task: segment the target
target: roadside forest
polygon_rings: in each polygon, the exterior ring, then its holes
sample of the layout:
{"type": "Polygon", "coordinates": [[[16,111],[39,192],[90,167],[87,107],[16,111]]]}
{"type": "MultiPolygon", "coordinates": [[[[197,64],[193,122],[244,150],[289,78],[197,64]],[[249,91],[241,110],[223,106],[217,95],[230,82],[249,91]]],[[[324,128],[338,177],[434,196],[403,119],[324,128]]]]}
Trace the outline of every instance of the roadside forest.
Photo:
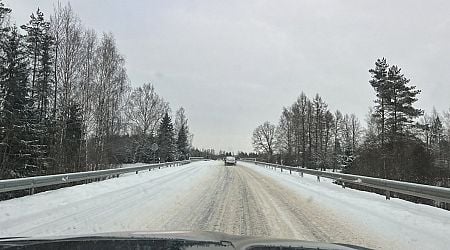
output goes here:
{"type": "Polygon", "coordinates": [[[173,116],[168,102],[158,94],[151,83],[146,83],[140,86],[131,83],[127,75],[126,62],[112,33],[98,32],[85,26],[69,4],[64,6],[59,4],[54,7],[53,13],[44,13],[38,9],[30,15],[29,21],[19,26],[10,21],[14,12],[0,0],[0,179],[92,170],[115,167],[123,163],[169,161],[188,158],[192,138],[185,110],[181,107],[177,109],[173,116]]]}

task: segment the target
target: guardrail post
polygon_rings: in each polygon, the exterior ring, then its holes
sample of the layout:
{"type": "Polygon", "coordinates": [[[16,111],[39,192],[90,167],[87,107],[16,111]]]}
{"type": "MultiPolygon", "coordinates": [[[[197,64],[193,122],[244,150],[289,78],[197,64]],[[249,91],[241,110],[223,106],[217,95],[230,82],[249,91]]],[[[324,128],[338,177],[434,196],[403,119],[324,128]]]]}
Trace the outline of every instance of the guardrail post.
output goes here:
{"type": "Polygon", "coordinates": [[[289,169],[289,173],[292,174],[291,169],[289,169]]]}
{"type": "Polygon", "coordinates": [[[391,195],[389,190],[386,190],[385,194],[386,198],[386,200],[390,200],[391,195]]]}
{"type": "Polygon", "coordinates": [[[281,172],[283,172],[283,168],[281,166],[280,168],[281,172]]]}
{"type": "Polygon", "coordinates": [[[300,172],[300,175],[303,179],[303,172],[300,172]]]}
{"type": "Polygon", "coordinates": [[[136,171],[136,174],[138,174],[138,171],[136,171]]]}
{"type": "Polygon", "coordinates": [[[341,185],[344,190],[345,188],[345,182],[343,181],[341,181],[341,185]]]}
{"type": "Polygon", "coordinates": [[[321,176],[317,175],[317,181],[320,182],[320,177],[321,176]]]}

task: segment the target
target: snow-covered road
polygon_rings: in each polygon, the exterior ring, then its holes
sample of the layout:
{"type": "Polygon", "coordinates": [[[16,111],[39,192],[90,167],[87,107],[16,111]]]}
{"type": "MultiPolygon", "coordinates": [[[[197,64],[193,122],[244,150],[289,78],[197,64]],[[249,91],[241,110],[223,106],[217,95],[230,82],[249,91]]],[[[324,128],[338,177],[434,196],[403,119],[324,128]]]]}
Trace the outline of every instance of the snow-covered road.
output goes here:
{"type": "Polygon", "coordinates": [[[195,230],[224,232],[228,233],[356,244],[369,247],[386,249],[413,248],[444,249],[450,245],[450,213],[436,208],[414,204],[398,200],[385,201],[382,196],[339,187],[326,180],[317,183],[314,177],[307,176],[303,178],[246,163],[242,163],[235,167],[225,167],[221,161],[197,162],[182,166],[129,175],[118,178],[41,193],[31,196],[0,202],[0,236],[31,236],[84,234],[104,232],[127,231],[195,230]]]}

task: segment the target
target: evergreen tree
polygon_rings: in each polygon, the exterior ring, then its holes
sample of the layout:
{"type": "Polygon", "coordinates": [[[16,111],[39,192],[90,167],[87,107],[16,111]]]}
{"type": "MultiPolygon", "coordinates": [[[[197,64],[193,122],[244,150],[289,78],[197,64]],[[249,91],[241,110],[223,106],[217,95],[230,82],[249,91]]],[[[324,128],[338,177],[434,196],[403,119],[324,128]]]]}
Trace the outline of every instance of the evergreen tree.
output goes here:
{"type": "Polygon", "coordinates": [[[36,97],[38,113],[40,121],[51,118],[51,112],[50,101],[52,100],[53,70],[53,52],[54,40],[50,33],[48,27],[43,35],[41,51],[41,55],[37,72],[36,89],[36,97]]]}
{"type": "Polygon", "coordinates": [[[51,85],[53,81],[52,75],[53,65],[53,52],[54,40],[50,32],[50,23],[44,20],[44,14],[38,9],[35,14],[33,13],[30,17],[29,23],[20,27],[27,32],[26,40],[27,42],[27,49],[31,64],[31,71],[32,75],[31,80],[31,96],[35,99],[35,103],[38,113],[39,121],[48,118],[50,112],[49,107],[49,103],[52,97],[51,85]]]}
{"type": "Polygon", "coordinates": [[[0,81],[2,100],[1,125],[1,135],[0,176],[5,177],[22,177],[27,176],[36,172],[36,167],[31,159],[32,155],[32,144],[36,142],[31,135],[34,131],[30,123],[33,113],[30,109],[32,103],[29,94],[29,89],[27,85],[29,72],[28,67],[28,63],[21,35],[18,32],[16,27],[13,27],[10,33],[8,33],[7,41],[3,45],[6,62],[5,67],[0,73],[0,81]]]}
{"type": "MultiPolygon", "coordinates": [[[[392,179],[416,181],[425,181],[420,175],[431,164],[425,163],[430,157],[425,145],[417,138],[412,129],[414,120],[422,115],[422,111],[413,106],[417,99],[417,95],[421,92],[414,86],[409,85],[409,80],[401,73],[401,69],[394,65],[389,67],[385,59],[378,59],[375,64],[375,68],[368,71],[372,74],[370,82],[376,93],[375,106],[372,115],[374,119],[373,122],[377,125],[376,138],[370,135],[362,147],[359,153],[360,156],[353,170],[359,169],[365,172],[352,171],[354,173],[367,174],[392,179]],[[421,161],[413,160],[419,157],[426,160],[421,161]]],[[[373,134],[373,128],[368,131],[373,134]]]]}
{"type": "Polygon", "coordinates": [[[374,89],[376,93],[376,97],[375,104],[376,102],[372,115],[377,119],[381,129],[380,138],[381,136],[381,147],[383,147],[385,140],[385,134],[386,129],[385,126],[385,122],[387,99],[386,81],[388,69],[389,65],[387,63],[385,58],[377,59],[375,64],[375,68],[369,70],[372,79],[369,82],[374,89]]]}
{"type": "Polygon", "coordinates": [[[26,39],[27,43],[28,52],[32,66],[31,67],[32,72],[31,87],[32,92],[31,96],[33,97],[34,95],[36,78],[39,59],[41,52],[41,44],[43,36],[44,16],[42,12],[37,8],[36,15],[33,13],[31,14],[29,23],[26,25],[22,25],[21,28],[25,30],[27,33],[26,39]]]}
{"type": "Polygon", "coordinates": [[[178,132],[177,141],[177,151],[179,154],[179,159],[177,160],[184,160],[188,158],[189,150],[189,145],[187,132],[185,128],[184,123],[180,128],[178,132]]]}
{"type": "Polygon", "coordinates": [[[419,109],[414,108],[413,105],[417,100],[417,96],[420,92],[420,90],[416,90],[416,86],[408,86],[409,80],[401,73],[401,69],[394,65],[389,68],[385,89],[386,91],[387,102],[386,109],[386,125],[390,131],[390,143],[395,142],[397,136],[407,133],[411,126],[414,119],[423,114],[423,112],[419,109]]]}
{"type": "Polygon", "coordinates": [[[169,113],[166,113],[162,120],[158,130],[158,155],[163,162],[172,161],[175,159],[175,151],[174,132],[173,125],[171,119],[168,114],[169,113]]]}
{"type": "Polygon", "coordinates": [[[4,7],[4,5],[1,0],[0,1],[0,72],[4,72],[5,71],[6,63],[6,54],[5,50],[7,41],[7,32],[9,31],[9,27],[5,25],[5,21],[7,16],[11,11],[11,9],[4,7]]]}
{"type": "Polygon", "coordinates": [[[64,153],[66,162],[64,162],[64,166],[68,168],[65,172],[75,172],[80,169],[76,169],[81,166],[81,161],[80,156],[81,146],[85,144],[82,142],[83,124],[81,110],[80,105],[74,104],[69,107],[69,111],[68,118],[66,121],[66,132],[64,136],[64,153]]]}
{"type": "Polygon", "coordinates": [[[11,11],[11,9],[4,6],[4,3],[3,5],[2,0],[0,0],[0,33],[1,35],[3,31],[4,32],[8,31],[9,27],[4,27],[5,20],[7,16],[11,11]]]}

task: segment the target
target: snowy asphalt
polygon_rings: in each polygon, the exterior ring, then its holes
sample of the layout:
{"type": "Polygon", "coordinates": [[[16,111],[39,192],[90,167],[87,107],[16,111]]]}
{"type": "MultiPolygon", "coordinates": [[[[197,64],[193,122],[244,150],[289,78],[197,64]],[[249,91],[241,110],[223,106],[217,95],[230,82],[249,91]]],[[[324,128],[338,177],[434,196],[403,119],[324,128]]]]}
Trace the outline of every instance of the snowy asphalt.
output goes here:
{"type": "MultiPolygon", "coordinates": [[[[401,240],[388,239],[365,225],[349,219],[340,210],[324,206],[320,199],[308,193],[302,196],[301,189],[282,184],[282,178],[300,178],[278,173],[274,174],[272,170],[244,163],[237,166],[225,166],[219,161],[193,163],[188,165],[129,175],[119,178],[41,193],[31,196],[0,202],[0,236],[30,236],[69,235],[124,231],[153,231],[186,230],[215,231],[241,235],[269,236],[273,237],[354,244],[374,248],[415,248],[417,244],[406,244],[401,240]]],[[[312,181],[304,183],[305,187],[319,185],[312,181]]]]}

